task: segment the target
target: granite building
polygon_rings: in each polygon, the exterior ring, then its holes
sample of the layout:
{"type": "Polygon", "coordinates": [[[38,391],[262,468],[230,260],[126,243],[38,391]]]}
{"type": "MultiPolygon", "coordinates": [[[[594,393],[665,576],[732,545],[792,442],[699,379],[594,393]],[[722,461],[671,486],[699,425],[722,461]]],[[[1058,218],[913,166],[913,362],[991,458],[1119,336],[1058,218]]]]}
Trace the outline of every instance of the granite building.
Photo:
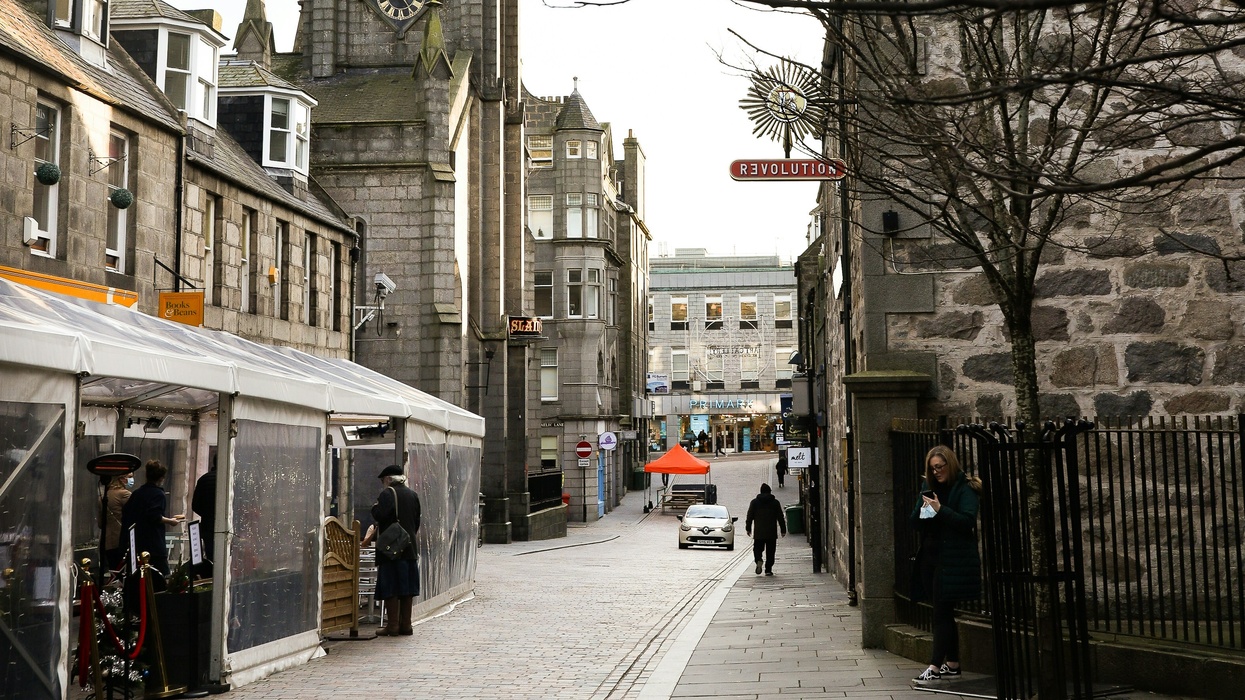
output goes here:
{"type": "Polygon", "coordinates": [[[773,451],[783,439],[783,397],[791,394],[793,370],[790,360],[798,345],[793,307],[796,302],[796,281],[793,267],[774,256],[708,256],[703,249],[677,249],[674,256],[650,258],[651,288],[649,299],[650,356],[648,388],[655,418],[650,425],[648,442],[651,450],[662,450],[705,434],[708,438],[703,445],[697,439],[695,449],[713,452],[719,447],[728,452],[773,451]]]}
{"type": "MultiPolygon", "coordinates": [[[[485,417],[488,425],[483,457],[484,537],[492,543],[528,537],[528,467],[540,457],[534,436],[541,402],[531,389],[539,368],[530,340],[509,337],[508,316],[531,316],[532,294],[527,281],[532,249],[523,227],[524,152],[517,38],[518,0],[477,0],[442,4],[420,1],[403,3],[303,1],[293,53],[271,56],[272,73],[314,96],[316,105],[310,116],[310,173],[331,197],[353,215],[360,242],[355,306],[362,307],[356,319],[355,359],[362,364],[485,417]]],[[[253,28],[239,33],[239,59],[252,59],[269,44],[261,2],[250,2],[245,19],[253,28]]]]}
{"type": "Polygon", "coordinates": [[[529,470],[533,510],[559,505],[565,493],[570,506],[565,518],[575,521],[594,521],[617,506],[645,459],[642,437],[647,427],[648,407],[643,394],[648,333],[642,317],[646,289],[649,233],[644,221],[644,152],[630,132],[622,142],[624,158],[616,161],[612,126],[597,121],[576,87],[569,96],[540,99],[525,94],[527,147],[531,165],[527,197],[528,228],[535,243],[535,314],[542,319],[545,338],[539,346],[541,419],[540,428],[540,468],[529,470]],[[583,441],[593,446],[590,457],[578,458],[574,448],[583,441]]]}

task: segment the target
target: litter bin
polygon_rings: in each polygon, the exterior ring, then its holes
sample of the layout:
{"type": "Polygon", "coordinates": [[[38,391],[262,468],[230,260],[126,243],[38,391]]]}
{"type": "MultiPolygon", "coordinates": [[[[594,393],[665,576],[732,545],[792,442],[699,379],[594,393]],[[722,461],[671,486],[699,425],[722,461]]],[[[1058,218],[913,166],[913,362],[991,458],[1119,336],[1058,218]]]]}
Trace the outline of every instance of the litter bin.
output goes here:
{"type": "Polygon", "coordinates": [[[710,483],[705,485],[705,504],[717,504],[717,485],[710,483]]]}
{"type": "Polygon", "coordinates": [[[786,507],[785,509],[788,532],[792,534],[799,534],[804,532],[804,509],[802,505],[794,504],[786,507]]]}
{"type": "Polygon", "coordinates": [[[632,479],[631,490],[636,491],[642,491],[649,487],[649,474],[641,469],[639,470],[634,470],[632,479]]]}

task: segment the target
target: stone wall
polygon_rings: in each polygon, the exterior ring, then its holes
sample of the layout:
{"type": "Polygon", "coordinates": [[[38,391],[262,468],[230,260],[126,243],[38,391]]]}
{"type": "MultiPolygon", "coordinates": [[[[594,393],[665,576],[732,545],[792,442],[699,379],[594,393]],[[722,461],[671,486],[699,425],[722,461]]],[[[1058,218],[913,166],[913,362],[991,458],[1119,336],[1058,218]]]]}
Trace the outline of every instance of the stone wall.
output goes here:
{"type": "MultiPolygon", "coordinates": [[[[1245,341],[1240,328],[1245,319],[1245,264],[1229,264],[1189,251],[1186,246],[1213,251],[1233,245],[1231,229],[1224,229],[1174,238],[1158,233],[1139,233],[1134,238],[1085,236],[1083,250],[1050,247],[1036,280],[1032,327],[1036,336],[1042,407],[1045,416],[1091,415],[1204,414],[1245,411],[1245,341]]],[[[926,405],[925,414],[958,414],[1000,417],[1014,414],[1010,346],[1001,311],[993,301],[983,273],[973,270],[935,272],[936,259],[955,254],[947,245],[930,240],[890,241],[899,273],[932,277],[934,313],[893,313],[886,318],[888,352],[933,352],[937,357],[936,400],[926,405]]],[[[1173,215],[1172,228],[1183,223],[1173,215]]]]}

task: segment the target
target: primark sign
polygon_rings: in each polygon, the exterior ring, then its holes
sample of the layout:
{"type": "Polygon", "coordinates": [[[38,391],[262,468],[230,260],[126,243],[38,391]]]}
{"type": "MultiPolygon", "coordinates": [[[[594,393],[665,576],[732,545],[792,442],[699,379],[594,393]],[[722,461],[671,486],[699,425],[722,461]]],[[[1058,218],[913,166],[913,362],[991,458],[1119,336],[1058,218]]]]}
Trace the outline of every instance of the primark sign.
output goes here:
{"type": "Polygon", "coordinates": [[[651,396],[654,415],[715,413],[730,414],[778,414],[781,410],[781,402],[779,393],[743,393],[734,395],[679,395],[651,396]]]}

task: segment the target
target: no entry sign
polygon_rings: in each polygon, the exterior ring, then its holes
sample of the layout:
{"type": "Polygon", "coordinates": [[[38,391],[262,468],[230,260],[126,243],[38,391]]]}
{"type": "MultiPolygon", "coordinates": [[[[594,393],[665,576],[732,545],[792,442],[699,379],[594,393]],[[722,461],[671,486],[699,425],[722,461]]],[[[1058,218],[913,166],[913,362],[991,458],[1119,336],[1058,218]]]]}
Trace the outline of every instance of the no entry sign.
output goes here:
{"type": "Polygon", "coordinates": [[[587,458],[591,456],[592,451],[592,447],[590,443],[586,441],[579,441],[576,446],[576,455],[580,458],[587,458]]]}
{"type": "Polygon", "coordinates": [[[835,159],[749,159],[734,161],[731,165],[731,177],[736,180],[747,181],[755,180],[774,181],[840,180],[846,176],[846,166],[843,161],[835,159]]]}

